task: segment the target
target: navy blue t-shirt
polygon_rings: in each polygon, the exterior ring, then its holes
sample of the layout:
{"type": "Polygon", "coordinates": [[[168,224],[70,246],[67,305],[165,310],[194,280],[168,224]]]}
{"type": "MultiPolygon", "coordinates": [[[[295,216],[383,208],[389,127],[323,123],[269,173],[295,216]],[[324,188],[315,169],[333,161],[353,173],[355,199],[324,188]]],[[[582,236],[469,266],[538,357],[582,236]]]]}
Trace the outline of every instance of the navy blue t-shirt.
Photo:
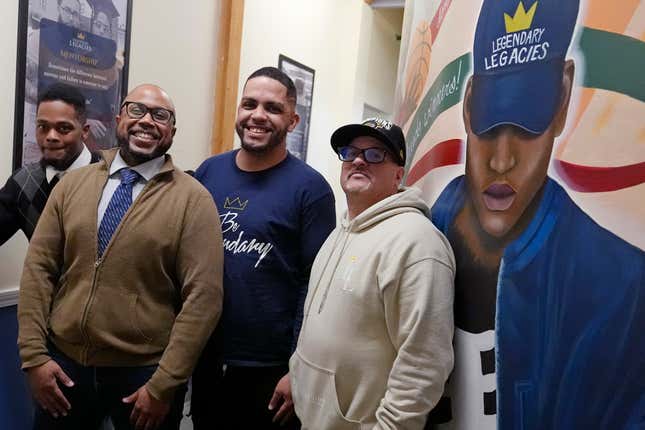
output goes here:
{"type": "Polygon", "coordinates": [[[249,172],[240,170],[235,163],[236,150],[207,159],[196,171],[195,176],[212,194],[219,212],[224,244],[224,299],[223,312],[217,331],[217,349],[222,351],[226,364],[254,366],[286,364],[295,345],[302,320],[302,310],[307,290],[310,268],[321,245],[335,226],[335,207],[333,194],[329,185],[319,173],[290,154],[279,164],[263,171],[249,172]]]}

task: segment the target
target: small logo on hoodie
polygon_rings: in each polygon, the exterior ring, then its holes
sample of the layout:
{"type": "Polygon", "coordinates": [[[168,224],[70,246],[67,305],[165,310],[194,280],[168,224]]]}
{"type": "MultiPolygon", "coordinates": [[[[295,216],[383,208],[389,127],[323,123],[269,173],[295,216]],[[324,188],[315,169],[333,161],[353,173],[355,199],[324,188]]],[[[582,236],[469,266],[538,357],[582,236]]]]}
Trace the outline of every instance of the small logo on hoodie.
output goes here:
{"type": "Polygon", "coordinates": [[[349,262],[344,271],[342,277],[342,285],[341,290],[348,292],[352,292],[354,289],[352,284],[350,281],[353,273],[355,269],[357,260],[358,260],[357,256],[349,256],[349,262]]]}

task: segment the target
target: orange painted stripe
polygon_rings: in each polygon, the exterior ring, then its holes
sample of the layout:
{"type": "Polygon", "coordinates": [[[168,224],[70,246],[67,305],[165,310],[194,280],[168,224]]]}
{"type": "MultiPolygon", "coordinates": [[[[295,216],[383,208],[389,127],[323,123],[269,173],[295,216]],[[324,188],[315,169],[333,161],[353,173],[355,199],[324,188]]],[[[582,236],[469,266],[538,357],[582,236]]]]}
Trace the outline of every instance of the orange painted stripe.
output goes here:
{"type": "Polygon", "coordinates": [[[641,0],[621,0],[617,1],[597,0],[590,0],[586,2],[586,14],[583,25],[610,32],[619,33],[623,33],[631,20],[641,0]]]}
{"type": "MultiPolygon", "coordinates": [[[[588,0],[586,3],[586,15],[584,19],[584,26],[611,32],[622,34],[631,20],[641,0],[622,0],[614,2],[609,2],[605,0],[588,0]]],[[[588,106],[595,91],[594,89],[584,88],[581,97],[577,102],[578,108],[572,127],[569,125],[569,132],[561,138],[555,153],[556,158],[560,158],[569,142],[571,135],[578,125],[588,106]]]]}
{"type": "Polygon", "coordinates": [[[596,90],[593,88],[580,88],[581,94],[577,102],[576,114],[572,121],[567,123],[567,133],[561,137],[556,148],[555,154],[555,158],[561,158],[568,143],[572,135],[577,128],[596,90]]]}

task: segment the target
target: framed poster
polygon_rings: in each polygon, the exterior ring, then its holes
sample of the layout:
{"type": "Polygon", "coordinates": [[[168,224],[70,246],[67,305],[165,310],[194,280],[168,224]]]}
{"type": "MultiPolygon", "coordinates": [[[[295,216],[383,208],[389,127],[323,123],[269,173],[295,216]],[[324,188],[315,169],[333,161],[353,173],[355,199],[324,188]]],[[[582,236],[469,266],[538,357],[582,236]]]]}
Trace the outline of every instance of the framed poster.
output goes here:
{"type": "Polygon", "coordinates": [[[86,97],[87,121],[90,126],[89,136],[85,143],[91,152],[115,146],[115,119],[121,99],[127,92],[128,59],[130,36],[132,0],[22,0],[19,4],[18,45],[16,81],[13,169],[40,159],[41,154],[35,138],[35,124],[38,96],[52,84],[63,83],[77,87],[86,97]]]}
{"type": "Polygon", "coordinates": [[[313,69],[306,66],[283,55],[279,55],[279,61],[278,68],[289,76],[294,82],[297,92],[297,98],[296,111],[300,118],[299,123],[292,133],[287,134],[287,149],[295,156],[304,161],[306,160],[313,94],[313,89],[315,72],[313,69]]]}

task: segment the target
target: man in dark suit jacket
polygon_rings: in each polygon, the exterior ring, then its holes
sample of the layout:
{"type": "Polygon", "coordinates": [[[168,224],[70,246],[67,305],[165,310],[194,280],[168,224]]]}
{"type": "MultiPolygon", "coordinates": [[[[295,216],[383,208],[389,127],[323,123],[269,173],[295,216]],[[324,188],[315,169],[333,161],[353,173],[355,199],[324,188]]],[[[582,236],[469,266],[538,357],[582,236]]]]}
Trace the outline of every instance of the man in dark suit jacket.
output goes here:
{"type": "Polygon", "coordinates": [[[70,170],[85,166],[100,159],[98,155],[90,153],[83,143],[90,128],[86,124],[85,98],[76,88],[62,84],[54,84],[38,98],[36,125],[36,140],[43,154],[40,161],[23,166],[14,172],[0,192],[0,246],[12,237],[17,230],[22,230],[29,241],[33,233],[51,190],[63,174],[70,170]]]}

